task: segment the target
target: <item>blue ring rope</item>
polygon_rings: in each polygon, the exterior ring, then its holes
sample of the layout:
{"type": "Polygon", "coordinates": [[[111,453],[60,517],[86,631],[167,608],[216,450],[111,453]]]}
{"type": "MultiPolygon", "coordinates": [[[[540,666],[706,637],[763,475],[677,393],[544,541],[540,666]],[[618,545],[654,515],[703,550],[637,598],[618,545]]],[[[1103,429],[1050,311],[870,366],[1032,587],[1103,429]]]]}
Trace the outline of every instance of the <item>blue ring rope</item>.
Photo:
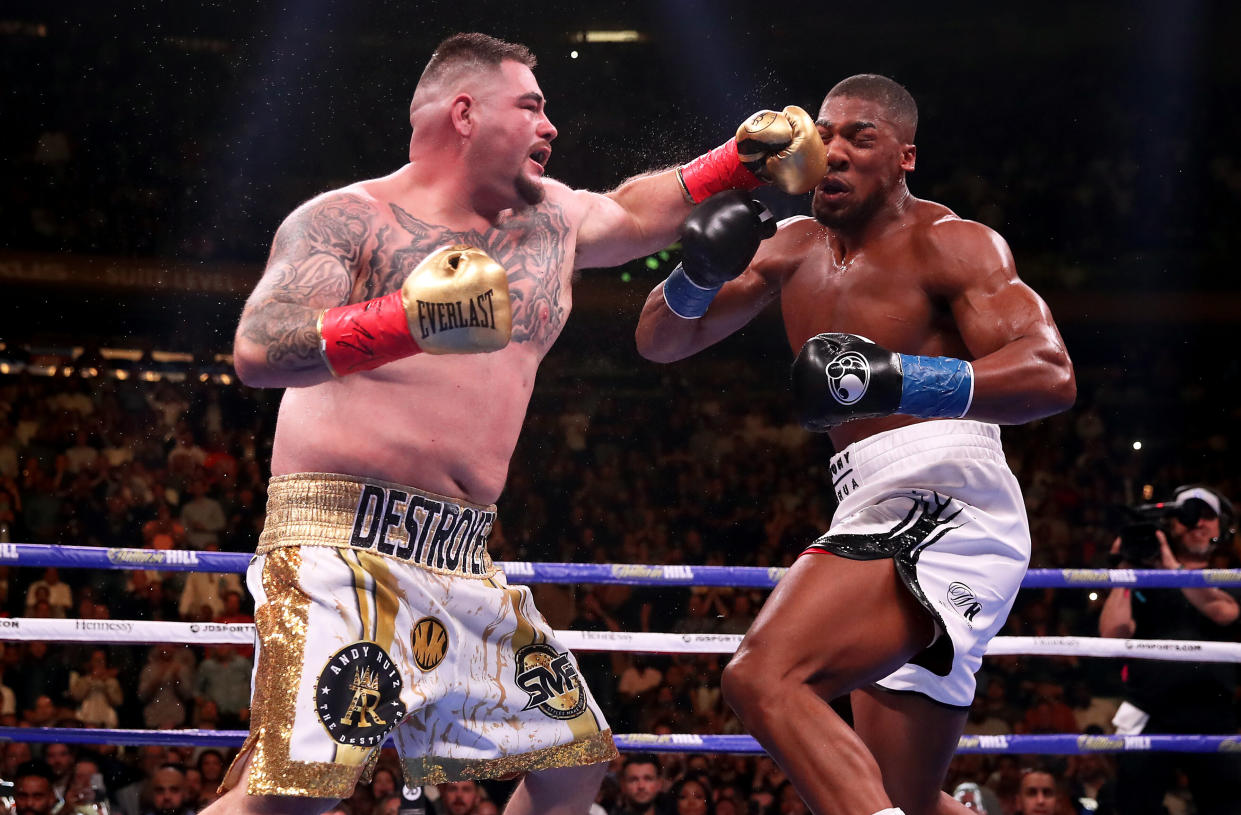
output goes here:
{"type": "MultiPolygon", "coordinates": [[[[1039,754],[1052,755],[1135,752],[1221,753],[1241,753],[1241,735],[1144,735],[1134,736],[1055,734],[1037,735],[961,736],[957,754],[1039,754]]],[[[21,727],[0,727],[0,740],[33,743],[54,743],[136,745],[193,745],[231,748],[241,746],[248,731],[164,730],[21,727]]],[[[752,737],[744,735],[642,734],[618,734],[614,737],[619,750],[632,752],[763,754],[763,750],[752,737]]]]}
{"type": "MultiPolygon", "coordinates": [[[[735,587],[765,589],[774,587],[786,569],[777,567],[709,566],[523,562],[498,562],[511,582],[524,584],[545,583],[565,583],[735,587]]],[[[0,565],[98,569],[157,569],[163,571],[204,571],[243,574],[252,556],[244,553],[95,547],[20,543],[0,543],[0,565]]],[[[1033,569],[1027,572],[1021,588],[1160,588],[1241,586],[1241,569],[1165,570],[1033,569]]]]}

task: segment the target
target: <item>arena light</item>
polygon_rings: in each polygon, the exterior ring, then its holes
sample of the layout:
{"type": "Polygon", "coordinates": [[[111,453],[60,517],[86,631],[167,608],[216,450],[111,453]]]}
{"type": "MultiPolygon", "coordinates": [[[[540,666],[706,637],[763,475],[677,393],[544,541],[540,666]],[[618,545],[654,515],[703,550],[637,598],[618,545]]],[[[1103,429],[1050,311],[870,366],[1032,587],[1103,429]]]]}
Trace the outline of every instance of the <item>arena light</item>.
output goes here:
{"type": "Polygon", "coordinates": [[[1140,451],[1143,447],[1143,443],[1139,440],[1135,440],[1132,444],[1132,449],[1136,451],[1140,451]]]}
{"type": "Polygon", "coordinates": [[[616,30],[589,30],[574,32],[570,35],[570,41],[584,43],[614,43],[641,42],[647,39],[646,35],[640,31],[629,29],[618,29],[616,30]]]}

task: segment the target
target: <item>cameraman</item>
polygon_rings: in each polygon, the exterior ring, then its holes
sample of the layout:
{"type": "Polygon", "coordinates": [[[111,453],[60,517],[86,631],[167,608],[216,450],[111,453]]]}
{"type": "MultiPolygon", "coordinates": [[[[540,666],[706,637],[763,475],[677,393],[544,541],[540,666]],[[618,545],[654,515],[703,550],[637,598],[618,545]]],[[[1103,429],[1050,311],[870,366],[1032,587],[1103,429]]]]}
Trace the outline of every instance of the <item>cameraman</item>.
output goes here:
{"type": "MultiPolygon", "coordinates": [[[[1235,664],[1135,660],[1125,666],[1126,699],[1113,720],[1119,734],[1236,734],[1238,724],[1232,701],[1237,677],[1235,664]]],[[[1232,594],[1218,588],[1131,590],[1117,587],[1110,592],[1099,619],[1102,637],[1123,638],[1235,641],[1239,604],[1232,594]]],[[[1165,518],[1158,528],[1130,527],[1112,544],[1120,568],[1205,569],[1214,548],[1231,535],[1232,507],[1221,495],[1205,487],[1181,487],[1172,501],[1158,506],[1165,518]]],[[[1127,815],[1164,814],[1162,802],[1178,767],[1186,773],[1199,815],[1241,813],[1241,768],[1238,757],[1226,754],[1122,753],[1118,761],[1117,810],[1127,815]]]]}

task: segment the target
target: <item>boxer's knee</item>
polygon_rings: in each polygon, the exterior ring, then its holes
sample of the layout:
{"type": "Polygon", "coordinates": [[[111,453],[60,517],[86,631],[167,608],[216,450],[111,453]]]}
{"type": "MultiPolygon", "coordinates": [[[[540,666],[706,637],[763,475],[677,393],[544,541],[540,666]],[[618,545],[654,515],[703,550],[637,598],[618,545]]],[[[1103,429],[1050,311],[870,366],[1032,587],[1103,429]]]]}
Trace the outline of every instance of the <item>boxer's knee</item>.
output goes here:
{"type": "Polygon", "coordinates": [[[765,667],[762,655],[743,645],[724,668],[721,680],[721,692],[726,702],[748,728],[755,729],[770,715],[772,705],[778,698],[780,681],[765,667]]]}

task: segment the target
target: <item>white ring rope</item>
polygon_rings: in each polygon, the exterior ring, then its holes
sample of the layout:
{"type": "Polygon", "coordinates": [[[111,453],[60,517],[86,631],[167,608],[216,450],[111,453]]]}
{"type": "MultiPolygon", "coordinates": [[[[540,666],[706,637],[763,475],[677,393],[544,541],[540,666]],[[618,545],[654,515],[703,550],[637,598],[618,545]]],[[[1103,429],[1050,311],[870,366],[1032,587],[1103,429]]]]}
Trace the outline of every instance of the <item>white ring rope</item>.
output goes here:
{"type": "MultiPolygon", "coordinates": [[[[30,641],[132,643],[179,643],[197,645],[221,644],[254,645],[255,629],[253,624],[189,623],[182,622],[27,618],[2,618],[0,622],[0,641],[30,641]]],[[[1021,637],[1001,636],[993,639],[987,649],[986,656],[1033,655],[1147,659],[1169,661],[1241,663],[1241,643],[1171,640],[1106,639],[1082,637],[1021,637]]],[[[742,640],[741,635],[577,631],[556,631],[558,638],[573,651],[634,652],[676,654],[732,654],[742,640]]]]}

